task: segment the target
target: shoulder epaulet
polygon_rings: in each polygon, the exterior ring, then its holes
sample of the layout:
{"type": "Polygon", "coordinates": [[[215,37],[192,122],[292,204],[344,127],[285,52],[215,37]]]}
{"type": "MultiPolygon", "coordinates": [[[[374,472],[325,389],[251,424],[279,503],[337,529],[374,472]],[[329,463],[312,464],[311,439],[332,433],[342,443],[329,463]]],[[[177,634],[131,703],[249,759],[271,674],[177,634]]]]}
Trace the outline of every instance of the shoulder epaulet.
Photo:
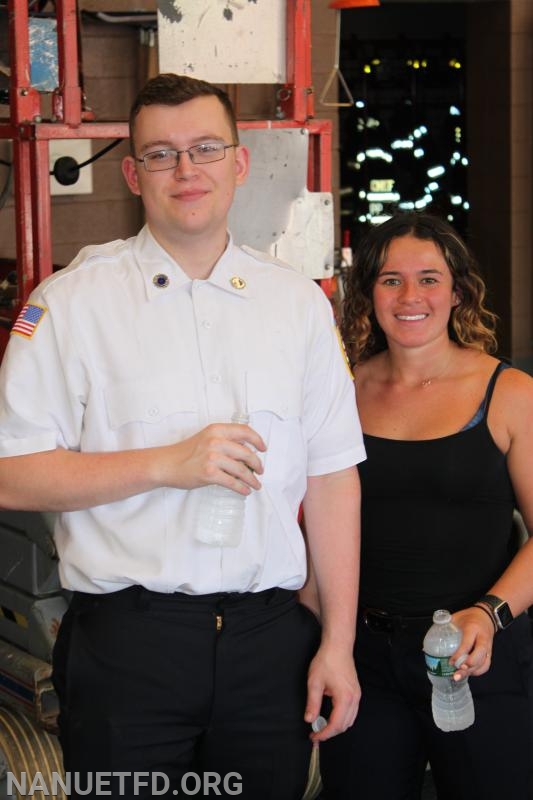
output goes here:
{"type": "Polygon", "coordinates": [[[41,291],[47,290],[52,286],[57,284],[78,269],[90,264],[97,260],[109,260],[116,257],[119,252],[128,244],[128,240],[119,240],[121,239],[101,244],[92,245],[88,245],[82,248],[70,263],[65,267],[54,272],[42,281],[39,287],[41,291]]]}
{"type": "Polygon", "coordinates": [[[71,265],[92,261],[96,259],[107,258],[115,258],[122,249],[127,244],[128,240],[123,240],[119,239],[101,244],[89,245],[82,248],[71,264],[71,265]]]}
{"type": "Polygon", "coordinates": [[[247,254],[264,263],[273,264],[295,272],[298,272],[292,265],[272,255],[265,252],[256,250],[246,245],[239,245],[240,248],[247,254]]]}

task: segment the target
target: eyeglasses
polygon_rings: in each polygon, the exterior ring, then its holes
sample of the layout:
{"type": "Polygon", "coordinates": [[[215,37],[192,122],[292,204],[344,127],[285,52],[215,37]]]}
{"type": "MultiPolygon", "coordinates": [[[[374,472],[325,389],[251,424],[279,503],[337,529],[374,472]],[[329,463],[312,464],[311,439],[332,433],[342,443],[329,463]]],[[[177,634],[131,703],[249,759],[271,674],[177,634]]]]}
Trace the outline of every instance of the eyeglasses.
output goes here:
{"type": "Polygon", "coordinates": [[[202,143],[180,151],[169,148],[159,150],[148,153],[140,158],[135,158],[136,161],[143,162],[145,169],[150,172],[174,169],[178,166],[181,154],[187,153],[190,159],[193,164],[205,164],[223,160],[226,154],[226,150],[238,146],[237,144],[226,145],[221,142],[211,142],[207,143],[202,143]]]}

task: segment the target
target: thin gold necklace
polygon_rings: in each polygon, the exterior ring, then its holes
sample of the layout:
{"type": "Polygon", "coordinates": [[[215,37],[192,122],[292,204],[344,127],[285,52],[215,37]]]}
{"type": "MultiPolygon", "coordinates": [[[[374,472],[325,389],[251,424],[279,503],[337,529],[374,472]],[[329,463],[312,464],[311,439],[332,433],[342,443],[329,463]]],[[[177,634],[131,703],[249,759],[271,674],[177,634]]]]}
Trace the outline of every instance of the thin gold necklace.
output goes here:
{"type": "Polygon", "coordinates": [[[451,363],[453,353],[451,354],[443,370],[436,375],[425,379],[420,382],[420,386],[424,388],[428,387],[435,381],[441,378],[445,373],[448,369],[451,363]]]}

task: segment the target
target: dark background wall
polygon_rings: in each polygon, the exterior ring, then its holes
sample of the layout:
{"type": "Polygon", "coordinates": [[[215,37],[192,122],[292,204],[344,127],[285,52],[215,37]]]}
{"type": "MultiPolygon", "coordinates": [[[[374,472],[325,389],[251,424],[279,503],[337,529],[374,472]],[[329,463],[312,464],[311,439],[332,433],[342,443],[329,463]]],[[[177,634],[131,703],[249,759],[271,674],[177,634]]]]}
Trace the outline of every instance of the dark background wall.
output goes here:
{"type": "MultiPolygon", "coordinates": [[[[467,213],[455,213],[453,222],[465,236],[479,260],[487,284],[489,304],[499,317],[498,337],[502,354],[512,357],[516,364],[533,371],[533,308],[531,222],[533,215],[531,190],[532,134],[532,55],[533,3],[529,0],[469,0],[457,2],[383,0],[379,8],[358,9],[342,12],[343,74],[354,93],[367,89],[367,97],[376,101],[380,68],[382,73],[382,116],[394,114],[394,103],[401,103],[402,53],[412,53],[417,47],[434,61],[440,59],[443,69],[451,53],[463,51],[464,63],[456,89],[464,116],[464,144],[469,163],[464,177],[469,208],[467,213]],[[396,57],[396,71],[379,66],[374,77],[361,78],[359,52],[370,53],[370,43],[392,64],[396,57]]],[[[417,75],[415,92],[426,108],[426,117],[430,118],[432,102],[434,122],[438,119],[439,105],[448,102],[453,94],[453,79],[443,83],[428,67],[425,79],[417,75]]],[[[341,189],[350,181],[357,186],[357,178],[345,166],[353,150],[355,110],[340,111],[341,163],[341,189]]],[[[435,204],[438,211],[447,211],[442,195],[435,204]]],[[[448,134],[441,129],[440,145],[448,134]]],[[[349,206],[349,196],[345,195],[342,204],[349,206]]],[[[346,217],[341,215],[341,225],[346,225],[346,217]]],[[[410,91],[404,80],[404,94],[410,91]]]]}

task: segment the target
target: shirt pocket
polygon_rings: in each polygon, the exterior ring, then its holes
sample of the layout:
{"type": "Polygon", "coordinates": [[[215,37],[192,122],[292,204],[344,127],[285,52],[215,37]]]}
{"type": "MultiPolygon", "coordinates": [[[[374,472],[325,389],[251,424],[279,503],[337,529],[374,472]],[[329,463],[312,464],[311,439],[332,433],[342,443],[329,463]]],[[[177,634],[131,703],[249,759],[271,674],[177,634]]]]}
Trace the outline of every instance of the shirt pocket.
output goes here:
{"type": "Polygon", "coordinates": [[[306,473],[306,448],[303,436],[302,416],[303,410],[302,384],[287,373],[274,370],[265,372],[251,370],[247,374],[247,399],[250,416],[250,424],[263,438],[267,447],[263,460],[265,469],[264,481],[285,483],[299,472],[306,473]]]}
{"type": "Polygon", "coordinates": [[[192,435],[198,431],[198,412],[192,377],[186,373],[179,373],[152,376],[142,379],[112,383],[105,388],[104,393],[109,425],[123,446],[152,446],[169,444],[192,435]]]}

